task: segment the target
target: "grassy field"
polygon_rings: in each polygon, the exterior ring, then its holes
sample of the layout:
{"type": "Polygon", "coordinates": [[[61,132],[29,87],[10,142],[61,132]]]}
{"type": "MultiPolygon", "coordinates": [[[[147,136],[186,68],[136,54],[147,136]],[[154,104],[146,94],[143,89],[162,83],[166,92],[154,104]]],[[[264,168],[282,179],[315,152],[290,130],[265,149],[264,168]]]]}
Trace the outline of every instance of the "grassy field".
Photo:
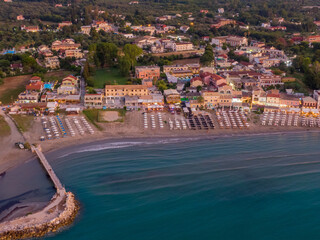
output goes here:
{"type": "Polygon", "coordinates": [[[74,74],[70,71],[52,71],[54,72],[49,72],[44,75],[43,81],[48,82],[58,81],[63,79],[64,78],[69,75],[70,75],[74,74]]]}
{"type": "Polygon", "coordinates": [[[32,76],[30,75],[21,75],[23,76],[9,77],[3,79],[4,83],[0,86],[0,101],[4,104],[8,104],[10,103],[17,98],[19,94],[25,90],[25,86],[30,78],[32,76]]]}
{"type": "Polygon", "coordinates": [[[98,69],[95,74],[94,77],[94,87],[97,88],[104,88],[104,85],[107,84],[109,85],[114,84],[124,85],[126,84],[128,79],[120,74],[119,70],[115,68],[111,68],[109,69],[98,69]]]}
{"type": "Polygon", "coordinates": [[[19,130],[21,130],[23,132],[27,132],[30,128],[32,125],[34,118],[33,116],[27,115],[20,115],[16,114],[18,115],[11,115],[12,117],[16,122],[18,126],[19,130]]]}
{"type": "Polygon", "coordinates": [[[0,116],[0,137],[4,137],[10,135],[11,130],[10,127],[6,121],[5,121],[3,116],[0,116]]]}
{"type": "Polygon", "coordinates": [[[103,130],[103,128],[97,124],[98,121],[99,109],[86,109],[88,110],[83,110],[83,113],[92,124],[99,130],[103,130]]]}

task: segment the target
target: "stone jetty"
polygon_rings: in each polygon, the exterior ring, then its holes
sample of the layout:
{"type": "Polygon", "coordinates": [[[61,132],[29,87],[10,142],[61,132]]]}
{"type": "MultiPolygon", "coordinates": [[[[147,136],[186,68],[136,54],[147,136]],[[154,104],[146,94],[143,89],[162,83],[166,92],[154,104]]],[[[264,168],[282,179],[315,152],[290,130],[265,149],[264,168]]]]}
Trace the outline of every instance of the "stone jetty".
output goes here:
{"type": "Polygon", "coordinates": [[[5,222],[0,223],[0,240],[19,239],[41,237],[48,233],[57,231],[60,227],[66,226],[72,223],[79,210],[79,204],[76,200],[73,193],[69,192],[66,192],[64,188],[40,149],[32,147],[32,151],[36,153],[45,170],[46,170],[57,190],[56,194],[53,196],[51,200],[45,208],[37,212],[5,222]]]}

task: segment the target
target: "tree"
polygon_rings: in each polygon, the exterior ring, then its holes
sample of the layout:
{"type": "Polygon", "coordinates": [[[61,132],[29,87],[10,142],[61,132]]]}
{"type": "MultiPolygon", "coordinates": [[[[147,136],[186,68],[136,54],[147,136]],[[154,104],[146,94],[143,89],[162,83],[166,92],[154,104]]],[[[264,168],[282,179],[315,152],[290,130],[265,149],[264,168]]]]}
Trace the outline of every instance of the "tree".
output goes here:
{"type": "Polygon", "coordinates": [[[205,50],[204,54],[200,57],[200,62],[204,65],[209,65],[213,62],[214,58],[213,49],[211,45],[209,44],[208,44],[205,49],[205,50]]]}
{"type": "Polygon", "coordinates": [[[84,64],[83,76],[86,81],[87,81],[90,76],[90,67],[88,62],[86,60],[85,66],[84,64]]]}
{"type": "Polygon", "coordinates": [[[130,60],[131,64],[131,68],[133,68],[135,66],[137,59],[137,57],[143,53],[142,49],[137,46],[133,44],[126,44],[123,49],[123,51],[126,57],[130,60]]]}
{"type": "Polygon", "coordinates": [[[115,59],[117,58],[118,54],[118,50],[117,46],[113,43],[100,43],[96,45],[96,50],[94,58],[94,62],[98,64],[100,64],[101,67],[103,67],[107,64],[109,66],[113,66],[115,63],[115,59]]]}
{"type": "Polygon", "coordinates": [[[156,85],[161,92],[162,92],[168,88],[166,82],[164,80],[161,80],[157,81],[156,85]]]}
{"type": "Polygon", "coordinates": [[[119,69],[122,75],[127,76],[129,75],[131,66],[131,62],[129,58],[126,56],[124,56],[119,59],[119,69]]]}

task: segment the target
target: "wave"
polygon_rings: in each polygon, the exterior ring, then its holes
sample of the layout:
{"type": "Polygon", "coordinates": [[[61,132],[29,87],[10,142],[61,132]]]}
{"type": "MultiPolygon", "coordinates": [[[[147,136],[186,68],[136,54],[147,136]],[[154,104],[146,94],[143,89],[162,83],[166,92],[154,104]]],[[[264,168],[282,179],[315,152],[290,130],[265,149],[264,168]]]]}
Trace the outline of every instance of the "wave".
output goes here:
{"type": "Polygon", "coordinates": [[[57,157],[57,158],[61,158],[66,157],[72,154],[88,152],[95,152],[104,150],[113,149],[126,148],[136,146],[149,145],[166,144],[178,142],[183,142],[199,140],[201,138],[197,137],[193,137],[189,138],[174,138],[160,139],[148,141],[147,139],[144,141],[137,141],[115,142],[111,142],[100,144],[95,144],[91,146],[72,151],[63,155],[57,157]]]}

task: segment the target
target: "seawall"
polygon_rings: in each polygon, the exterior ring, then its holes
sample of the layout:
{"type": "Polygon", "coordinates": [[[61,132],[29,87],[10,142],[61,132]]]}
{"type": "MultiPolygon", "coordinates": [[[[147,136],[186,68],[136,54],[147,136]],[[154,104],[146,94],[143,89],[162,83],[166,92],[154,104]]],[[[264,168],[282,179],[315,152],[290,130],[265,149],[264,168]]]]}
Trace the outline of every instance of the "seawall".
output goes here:
{"type": "Polygon", "coordinates": [[[32,151],[37,154],[39,160],[45,170],[56,188],[56,193],[46,207],[38,212],[32,213],[22,217],[0,223],[0,240],[5,239],[16,239],[40,237],[50,232],[54,232],[58,229],[71,223],[72,223],[79,209],[79,205],[75,198],[73,193],[67,192],[54,172],[46,158],[39,148],[32,146],[32,151]]]}
{"type": "Polygon", "coordinates": [[[60,227],[66,226],[72,223],[75,218],[77,214],[79,209],[79,205],[74,196],[71,192],[67,192],[62,200],[56,193],[47,207],[40,211],[39,212],[22,217],[9,221],[1,223],[0,226],[0,239],[2,240],[30,238],[34,238],[43,236],[48,233],[57,231],[60,227]]]}

